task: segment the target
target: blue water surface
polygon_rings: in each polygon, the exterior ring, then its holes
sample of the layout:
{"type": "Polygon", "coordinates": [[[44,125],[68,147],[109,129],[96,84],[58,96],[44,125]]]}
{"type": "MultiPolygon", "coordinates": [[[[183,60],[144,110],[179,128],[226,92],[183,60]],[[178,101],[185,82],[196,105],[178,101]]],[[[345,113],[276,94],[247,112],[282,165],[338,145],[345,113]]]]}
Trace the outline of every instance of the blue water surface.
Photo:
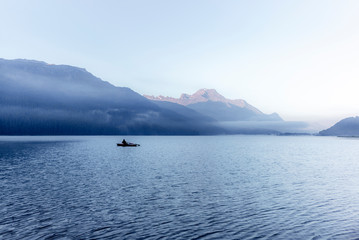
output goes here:
{"type": "Polygon", "coordinates": [[[45,136],[41,137],[0,137],[0,239],[359,239],[359,139],[353,138],[302,136],[142,136],[125,137],[128,141],[139,143],[141,147],[131,148],[117,147],[115,143],[123,141],[121,137],[107,136],[45,136]]]}

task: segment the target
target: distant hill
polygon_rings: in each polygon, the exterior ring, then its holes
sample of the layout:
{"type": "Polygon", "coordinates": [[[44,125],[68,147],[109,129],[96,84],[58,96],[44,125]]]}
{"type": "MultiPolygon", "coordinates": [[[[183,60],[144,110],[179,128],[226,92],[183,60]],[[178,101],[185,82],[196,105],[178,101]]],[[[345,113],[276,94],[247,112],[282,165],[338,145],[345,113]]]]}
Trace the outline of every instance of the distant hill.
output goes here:
{"type": "Polygon", "coordinates": [[[158,97],[143,95],[150,100],[155,101],[176,103],[185,106],[211,118],[220,121],[282,121],[281,117],[277,113],[269,114],[265,114],[245,101],[241,99],[233,100],[228,99],[221,95],[214,89],[201,89],[192,95],[182,94],[180,98],[177,99],[175,98],[159,96],[158,97]]]}
{"type": "Polygon", "coordinates": [[[319,135],[324,136],[359,136],[359,118],[358,116],[356,117],[352,117],[346,118],[340,121],[333,126],[328,129],[319,132],[319,135]]]}
{"type": "Polygon", "coordinates": [[[44,62],[29,60],[10,60],[0,59],[0,135],[97,135],[110,134],[212,134],[223,133],[223,130],[215,126],[214,120],[193,111],[191,114],[180,109],[170,108],[152,102],[128,88],[122,87],[116,87],[94,76],[84,69],[66,65],[51,65],[44,62]]]}

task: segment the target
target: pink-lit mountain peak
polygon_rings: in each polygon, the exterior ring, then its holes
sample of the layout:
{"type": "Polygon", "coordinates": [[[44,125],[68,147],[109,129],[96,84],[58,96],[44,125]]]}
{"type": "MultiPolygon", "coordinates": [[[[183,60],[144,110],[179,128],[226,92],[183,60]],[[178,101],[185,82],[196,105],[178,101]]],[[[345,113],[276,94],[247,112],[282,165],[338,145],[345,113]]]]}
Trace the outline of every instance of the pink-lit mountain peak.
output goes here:
{"type": "MultiPolygon", "coordinates": [[[[200,102],[210,101],[219,102],[226,102],[227,100],[224,96],[220,95],[215,89],[201,89],[197,91],[197,92],[190,96],[188,97],[195,101],[200,102]]],[[[187,94],[186,96],[188,96],[187,94]]]]}
{"type": "Polygon", "coordinates": [[[179,97],[181,98],[176,98],[160,96],[156,97],[153,96],[143,95],[147,98],[151,100],[160,101],[164,101],[171,102],[183,105],[185,106],[198,103],[211,101],[214,102],[219,102],[226,103],[229,108],[232,104],[233,105],[243,108],[247,108],[255,112],[260,113],[261,113],[259,110],[249,104],[244,100],[240,99],[233,100],[225,98],[225,97],[220,94],[214,89],[208,89],[204,88],[199,90],[193,94],[191,95],[187,94],[183,94],[179,97]]]}

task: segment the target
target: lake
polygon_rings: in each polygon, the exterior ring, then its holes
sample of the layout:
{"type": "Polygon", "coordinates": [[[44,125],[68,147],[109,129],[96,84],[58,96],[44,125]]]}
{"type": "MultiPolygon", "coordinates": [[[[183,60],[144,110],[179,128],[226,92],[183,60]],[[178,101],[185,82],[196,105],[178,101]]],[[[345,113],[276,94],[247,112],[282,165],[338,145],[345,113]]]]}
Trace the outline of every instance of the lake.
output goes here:
{"type": "Polygon", "coordinates": [[[107,136],[0,137],[0,239],[359,239],[359,139],[353,138],[302,136],[239,136],[127,136],[125,140],[142,144],[136,148],[117,147],[115,143],[123,141],[121,137],[107,136]]]}

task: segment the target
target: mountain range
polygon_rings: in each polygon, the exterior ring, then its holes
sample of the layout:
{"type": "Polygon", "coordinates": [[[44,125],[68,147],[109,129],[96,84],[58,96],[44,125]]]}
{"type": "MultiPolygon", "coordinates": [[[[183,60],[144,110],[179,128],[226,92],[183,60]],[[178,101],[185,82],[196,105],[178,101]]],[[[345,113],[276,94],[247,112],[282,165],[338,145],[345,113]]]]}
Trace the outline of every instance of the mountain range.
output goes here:
{"type": "Polygon", "coordinates": [[[178,113],[179,111],[162,108],[127,87],[116,87],[94,76],[84,69],[65,65],[51,65],[44,62],[29,60],[8,60],[0,59],[0,135],[51,135],[126,134],[222,134],[224,130],[216,126],[214,120],[200,115],[190,109],[184,114],[178,113]]]}
{"type": "Polygon", "coordinates": [[[214,89],[201,89],[191,95],[183,94],[179,98],[165,97],[161,96],[155,97],[153,96],[143,95],[147,98],[155,102],[169,102],[179,104],[196,111],[197,112],[210,117],[219,121],[282,121],[279,115],[275,113],[268,115],[263,113],[259,110],[246,102],[246,101],[241,99],[233,100],[228,99],[221,95],[214,89]]]}
{"type": "Polygon", "coordinates": [[[266,121],[280,124],[284,122],[277,114],[265,114],[244,100],[230,100],[221,95],[215,89],[201,89],[192,95],[184,94],[178,99],[166,97],[145,97],[126,87],[117,87],[93,75],[84,69],[66,65],[54,65],[39,61],[19,59],[15,60],[0,59],[0,135],[115,135],[119,134],[164,135],[232,134],[236,133],[255,134],[277,134],[277,130],[265,126],[266,121]],[[228,127],[227,122],[244,122],[251,127],[228,127]]]}

